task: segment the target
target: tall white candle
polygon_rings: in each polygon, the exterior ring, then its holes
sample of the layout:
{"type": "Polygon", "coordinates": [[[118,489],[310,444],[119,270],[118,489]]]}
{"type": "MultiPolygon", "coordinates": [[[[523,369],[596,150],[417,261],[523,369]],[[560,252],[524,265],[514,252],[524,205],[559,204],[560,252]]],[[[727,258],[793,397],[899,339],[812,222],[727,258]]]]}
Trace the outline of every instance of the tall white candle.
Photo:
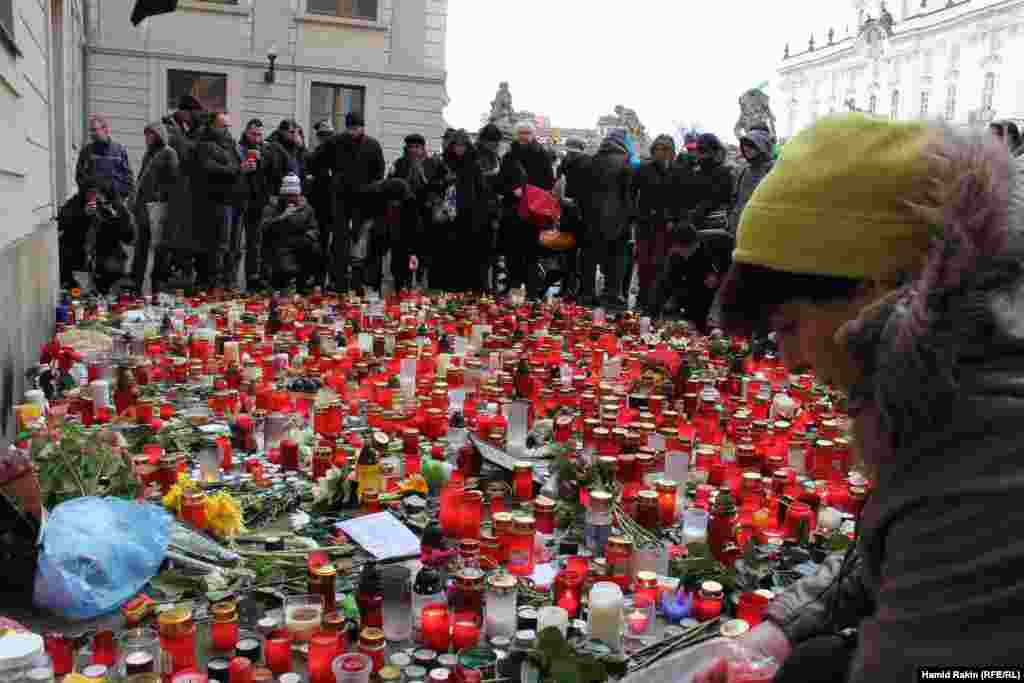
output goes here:
{"type": "Polygon", "coordinates": [[[621,638],[623,619],[623,594],[618,585],[610,582],[599,582],[592,587],[589,596],[589,633],[591,638],[603,643],[617,652],[621,650],[621,638]]]}
{"type": "Polygon", "coordinates": [[[90,385],[94,409],[97,408],[111,407],[110,385],[108,381],[104,380],[93,380],[90,385]]]}

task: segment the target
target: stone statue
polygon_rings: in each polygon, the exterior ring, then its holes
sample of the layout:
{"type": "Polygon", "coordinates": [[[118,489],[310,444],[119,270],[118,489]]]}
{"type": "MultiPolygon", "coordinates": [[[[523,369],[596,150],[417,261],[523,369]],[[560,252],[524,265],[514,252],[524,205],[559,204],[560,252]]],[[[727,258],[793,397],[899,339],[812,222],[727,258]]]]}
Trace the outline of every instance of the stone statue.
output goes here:
{"type": "Polygon", "coordinates": [[[512,106],[512,100],[508,82],[501,82],[495,98],[491,104],[491,111],[488,118],[489,122],[493,123],[499,127],[505,135],[510,135],[515,123],[515,113],[512,106]]]}
{"type": "Polygon", "coordinates": [[[812,34],[809,40],[808,47],[808,51],[814,51],[815,47],[815,42],[812,34]]]}
{"type": "Polygon", "coordinates": [[[787,60],[790,56],[790,51],[789,44],[787,43],[784,48],[784,54],[783,58],[787,60]]]}
{"type": "Polygon", "coordinates": [[[755,125],[760,124],[768,128],[772,137],[776,137],[775,118],[770,108],[770,98],[761,90],[754,88],[743,93],[739,98],[740,116],[734,128],[734,133],[737,139],[747,134],[755,125]]]}

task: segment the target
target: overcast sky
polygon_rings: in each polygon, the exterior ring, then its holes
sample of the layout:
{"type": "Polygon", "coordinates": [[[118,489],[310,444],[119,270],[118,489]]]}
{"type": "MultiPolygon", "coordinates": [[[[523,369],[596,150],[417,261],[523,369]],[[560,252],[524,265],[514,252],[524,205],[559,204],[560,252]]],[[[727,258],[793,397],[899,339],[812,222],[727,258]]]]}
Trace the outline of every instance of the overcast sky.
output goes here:
{"type": "MultiPolygon", "coordinates": [[[[731,138],[741,92],[765,81],[776,82],[776,69],[788,41],[793,52],[805,50],[811,32],[820,46],[830,25],[840,37],[855,17],[850,0],[706,0],[684,2],[677,0],[630,0],[624,3],[586,0],[448,0],[447,46],[448,92],[452,102],[444,112],[449,125],[477,130],[481,114],[487,112],[501,80],[508,80],[514,108],[548,115],[555,127],[594,127],[599,116],[611,113],[616,103],[635,109],[651,135],[672,131],[674,122],[700,122],[705,129],[731,138]]],[[[777,118],[783,108],[775,95],[771,102],[777,118]]]]}

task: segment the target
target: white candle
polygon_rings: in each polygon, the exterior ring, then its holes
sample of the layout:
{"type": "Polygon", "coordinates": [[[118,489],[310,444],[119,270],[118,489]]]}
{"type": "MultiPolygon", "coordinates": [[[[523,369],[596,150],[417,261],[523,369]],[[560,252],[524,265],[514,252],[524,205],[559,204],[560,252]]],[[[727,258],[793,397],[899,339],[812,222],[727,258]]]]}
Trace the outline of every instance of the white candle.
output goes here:
{"type": "Polygon", "coordinates": [[[561,633],[563,637],[567,637],[568,622],[569,624],[568,613],[564,608],[553,606],[545,606],[538,609],[537,630],[537,634],[541,633],[545,629],[551,627],[557,628],[561,633]]]}
{"type": "Polygon", "coordinates": [[[591,638],[603,643],[617,652],[621,650],[621,637],[623,622],[623,594],[618,585],[610,582],[599,582],[593,586],[589,595],[589,620],[588,629],[591,638]]]}
{"type": "Polygon", "coordinates": [[[840,512],[834,508],[826,507],[819,510],[818,525],[819,529],[824,532],[834,530],[838,528],[842,522],[842,516],[840,512]]]}

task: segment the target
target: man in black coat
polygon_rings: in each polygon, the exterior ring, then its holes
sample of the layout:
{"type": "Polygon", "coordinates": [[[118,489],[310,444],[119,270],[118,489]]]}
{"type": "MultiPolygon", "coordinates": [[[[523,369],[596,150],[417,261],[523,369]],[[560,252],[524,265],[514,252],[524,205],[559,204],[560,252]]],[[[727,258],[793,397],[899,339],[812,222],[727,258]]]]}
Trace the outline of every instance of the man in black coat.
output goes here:
{"type": "Polygon", "coordinates": [[[516,128],[516,139],[503,159],[501,171],[501,183],[505,200],[505,217],[502,228],[504,247],[512,288],[525,284],[529,298],[537,298],[543,294],[539,291],[542,285],[536,265],[538,257],[537,228],[519,218],[518,208],[521,197],[526,185],[532,185],[548,191],[553,189],[555,182],[554,169],[547,151],[536,141],[533,124],[521,121],[516,128]]]}
{"type": "Polygon", "coordinates": [[[604,306],[621,308],[626,303],[619,293],[623,278],[625,251],[628,247],[628,230],[633,211],[632,171],[629,150],[624,130],[614,130],[606,137],[591,162],[586,192],[582,196],[583,215],[587,226],[583,241],[583,263],[580,301],[587,305],[596,305],[596,271],[600,264],[605,283],[601,302],[604,306]]]}
{"type": "Polygon", "coordinates": [[[201,287],[217,284],[230,286],[234,284],[231,273],[225,272],[224,266],[230,247],[232,219],[236,209],[244,207],[246,196],[246,184],[242,174],[240,153],[236,140],[231,137],[229,116],[222,111],[211,115],[209,125],[196,148],[195,174],[192,182],[195,228],[204,251],[196,257],[196,284],[201,287]]]}
{"type": "Polygon", "coordinates": [[[312,159],[312,170],[314,176],[326,169],[331,173],[334,204],[332,232],[333,242],[330,267],[333,278],[333,287],[338,291],[348,291],[350,284],[349,272],[352,237],[357,235],[363,220],[363,205],[366,195],[375,183],[383,179],[386,172],[386,165],[379,141],[365,134],[365,123],[361,114],[351,111],[346,117],[346,131],[331,138],[318,147],[312,159]]]}
{"type": "MultiPolygon", "coordinates": [[[[690,212],[690,218],[693,225],[698,231],[713,226],[708,223],[709,215],[715,212],[728,209],[732,200],[734,181],[731,170],[725,163],[726,150],[716,135],[709,133],[704,133],[698,136],[696,146],[696,165],[691,181],[691,189],[689,194],[696,203],[690,212]]],[[[716,227],[726,228],[725,224],[716,227]]]]}
{"type": "Polygon", "coordinates": [[[410,268],[410,257],[415,255],[419,273],[424,274],[430,264],[431,245],[429,241],[433,206],[439,201],[443,186],[442,178],[447,174],[442,161],[427,154],[425,136],[415,133],[406,136],[403,156],[397,159],[393,165],[389,178],[404,180],[408,188],[408,195],[401,207],[399,238],[392,242],[392,272],[397,290],[411,285],[414,270],[410,268]]]}
{"type": "Polygon", "coordinates": [[[76,165],[76,182],[80,187],[87,179],[106,180],[113,191],[122,199],[131,202],[135,191],[135,179],[129,162],[126,147],[112,140],[109,121],[105,116],[93,115],[89,117],[90,141],[81,149],[76,165]]]}
{"type": "Polygon", "coordinates": [[[239,152],[241,160],[241,170],[246,192],[245,206],[242,210],[241,223],[244,227],[245,241],[245,272],[247,291],[257,291],[265,288],[261,276],[262,236],[261,224],[263,211],[271,197],[272,191],[267,184],[265,174],[260,167],[264,151],[264,128],[261,119],[250,119],[239,141],[239,152]]]}
{"type": "Polygon", "coordinates": [[[481,288],[486,291],[492,290],[491,270],[495,263],[496,237],[500,229],[502,216],[501,158],[500,147],[503,137],[501,130],[494,123],[489,123],[480,130],[477,137],[476,151],[477,161],[484,178],[484,184],[482,202],[485,212],[482,239],[478,246],[482,249],[479,271],[481,288]]]}
{"type": "Polygon", "coordinates": [[[563,289],[563,292],[578,293],[580,278],[579,274],[580,264],[581,242],[586,233],[586,226],[582,208],[582,200],[586,191],[592,157],[585,153],[586,145],[582,139],[571,137],[566,142],[566,154],[557,171],[557,176],[564,184],[560,230],[575,234],[578,246],[567,254],[569,281],[563,289]]]}

